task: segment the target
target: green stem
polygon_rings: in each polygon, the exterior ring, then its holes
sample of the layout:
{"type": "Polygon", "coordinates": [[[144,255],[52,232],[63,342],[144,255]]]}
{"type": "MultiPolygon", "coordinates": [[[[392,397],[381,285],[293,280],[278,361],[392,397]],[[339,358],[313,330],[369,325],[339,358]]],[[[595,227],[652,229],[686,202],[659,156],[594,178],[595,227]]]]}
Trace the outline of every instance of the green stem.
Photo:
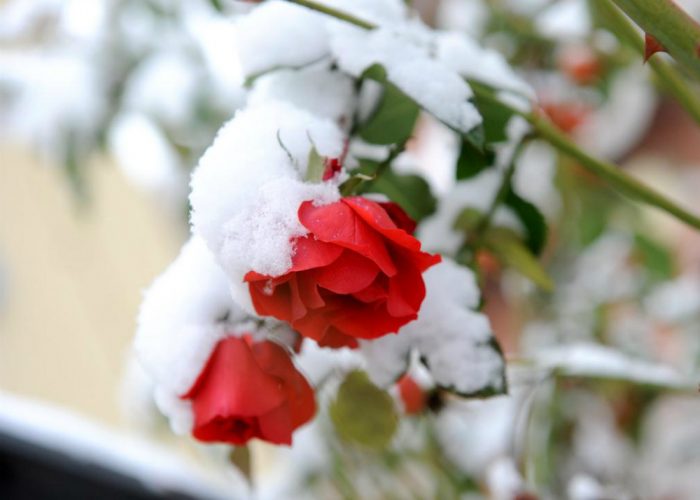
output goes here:
{"type": "MultiPolygon", "coordinates": [[[[686,110],[696,122],[700,124],[700,97],[696,90],[692,89],[675,68],[662,58],[651,57],[648,62],[657,76],[662,87],[674,97],[686,110]]],[[[605,18],[610,29],[622,40],[634,48],[639,54],[643,55],[645,48],[644,40],[638,30],[620,10],[609,0],[596,0],[591,6],[599,11],[605,18]]]]}
{"type": "MultiPolygon", "coordinates": [[[[613,164],[593,157],[581,149],[564,134],[557,129],[548,119],[535,112],[525,112],[511,105],[496,98],[491,90],[483,85],[471,85],[475,95],[482,99],[490,101],[508,109],[515,114],[520,115],[530,123],[539,136],[547,141],[561,152],[575,159],[586,169],[604,179],[616,189],[639,201],[644,202],[665,211],[695,228],[700,229],[700,217],[692,214],[679,206],[674,202],[623,171],[613,164]]],[[[369,30],[378,26],[345,13],[325,6],[309,0],[287,0],[369,30]]],[[[637,0],[641,3],[647,4],[649,0],[637,0]]],[[[614,1],[626,3],[621,0],[614,1]]]]}
{"type": "Polygon", "coordinates": [[[613,0],[617,6],[648,34],[656,38],[673,57],[698,79],[700,79],[700,25],[671,0],[613,0]]]}
{"type": "Polygon", "coordinates": [[[374,24],[358,18],[348,13],[312,0],[287,0],[290,2],[330,16],[368,30],[378,27],[374,24]]]}

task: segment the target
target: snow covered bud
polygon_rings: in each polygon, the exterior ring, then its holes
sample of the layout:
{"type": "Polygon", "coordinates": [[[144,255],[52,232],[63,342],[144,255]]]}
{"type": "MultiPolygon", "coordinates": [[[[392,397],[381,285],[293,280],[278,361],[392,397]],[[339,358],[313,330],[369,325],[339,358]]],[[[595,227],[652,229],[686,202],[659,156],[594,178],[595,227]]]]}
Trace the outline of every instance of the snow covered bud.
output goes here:
{"type": "Polygon", "coordinates": [[[415,319],[425,296],[425,288],[422,273],[441,260],[439,256],[422,252],[420,242],[410,234],[416,226],[400,207],[392,203],[380,203],[355,195],[319,207],[308,201],[302,203],[298,211],[299,221],[310,233],[293,241],[295,248],[291,268],[280,276],[267,276],[251,271],[245,276],[255,309],[259,314],[272,316],[287,322],[302,335],[316,340],[321,346],[339,347],[344,346],[357,347],[357,339],[372,339],[398,331],[400,327],[415,319]]]}
{"type": "Polygon", "coordinates": [[[239,337],[227,337],[218,343],[194,385],[182,398],[192,402],[195,423],[192,433],[198,440],[208,442],[222,442],[238,445],[244,444],[252,438],[258,438],[276,444],[291,444],[293,431],[311,419],[315,413],[316,408],[313,390],[302,374],[297,371],[285,349],[271,341],[253,342],[249,336],[239,337]]]}

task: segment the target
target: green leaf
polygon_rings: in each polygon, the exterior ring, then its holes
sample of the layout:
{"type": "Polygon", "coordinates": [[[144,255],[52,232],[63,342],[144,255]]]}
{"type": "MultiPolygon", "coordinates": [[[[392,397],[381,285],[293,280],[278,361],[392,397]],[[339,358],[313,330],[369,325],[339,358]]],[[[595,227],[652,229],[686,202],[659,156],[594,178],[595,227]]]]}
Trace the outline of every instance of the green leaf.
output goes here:
{"type": "Polygon", "coordinates": [[[325,161],[323,157],[319,154],[315,147],[312,147],[309,154],[307,165],[306,176],[306,180],[310,182],[321,182],[325,169],[325,161]]]}
{"type": "Polygon", "coordinates": [[[392,83],[385,81],[383,95],[379,104],[369,120],[362,125],[358,131],[361,138],[369,143],[382,145],[403,144],[411,135],[420,111],[419,106],[392,83]]]}
{"type": "Polygon", "coordinates": [[[360,189],[362,193],[372,192],[385,194],[390,199],[400,205],[415,221],[419,221],[431,214],[436,210],[437,201],[431,192],[429,184],[422,177],[412,174],[397,174],[388,168],[377,178],[364,184],[360,189]]]}
{"type": "Polygon", "coordinates": [[[494,163],[495,155],[491,149],[487,148],[481,150],[468,141],[463,139],[459,156],[457,160],[456,175],[457,180],[467,179],[475,176],[487,168],[491,167],[494,163]]]}
{"type": "Polygon", "coordinates": [[[540,255],[546,241],[548,230],[546,222],[544,217],[536,206],[519,196],[511,189],[506,197],[504,201],[505,205],[509,206],[516,214],[525,227],[527,232],[526,245],[534,255],[540,255]]]}
{"type": "Polygon", "coordinates": [[[381,450],[389,444],[397,428],[398,419],[395,407],[392,399],[386,391],[382,390],[370,382],[367,374],[361,371],[354,371],[349,373],[340,387],[336,399],[330,404],[329,411],[330,417],[338,434],[343,440],[376,450],[381,450]]]}
{"type": "Polygon", "coordinates": [[[672,278],[674,274],[674,267],[673,258],[670,252],[660,244],[644,235],[640,234],[635,234],[635,248],[652,278],[656,280],[667,280],[672,278]]]}
{"type": "Polygon", "coordinates": [[[470,232],[477,228],[483,219],[484,216],[482,212],[472,207],[467,207],[459,213],[453,224],[453,228],[461,231],[470,232]]]}
{"type": "Polygon", "coordinates": [[[517,235],[511,230],[499,227],[493,227],[488,230],[484,236],[485,245],[506,265],[518,271],[545,291],[551,292],[555,286],[552,281],[540,264],[527,247],[522,243],[517,235]]]}
{"type": "Polygon", "coordinates": [[[508,122],[513,115],[512,109],[493,100],[488,100],[481,98],[475,96],[474,103],[483,119],[483,131],[486,144],[487,143],[501,142],[507,140],[506,130],[506,126],[508,122]]]}

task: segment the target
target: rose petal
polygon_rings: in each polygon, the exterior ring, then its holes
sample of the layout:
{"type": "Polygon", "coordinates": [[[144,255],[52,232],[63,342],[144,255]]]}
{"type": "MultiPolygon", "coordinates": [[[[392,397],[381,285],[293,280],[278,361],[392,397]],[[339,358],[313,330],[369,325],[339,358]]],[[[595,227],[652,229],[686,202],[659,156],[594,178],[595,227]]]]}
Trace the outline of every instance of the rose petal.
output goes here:
{"type": "Polygon", "coordinates": [[[242,417],[253,417],[266,413],[279,406],[284,402],[284,394],[277,380],[263,371],[257,364],[247,343],[238,337],[228,337],[219,342],[199,378],[182,399],[191,399],[196,419],[196,427],[206,424],[217,418],[242,417]]]}
{"type": "Polygon", "coordinates": [[[341,201],[317,207],[308,201],[301,204],[298,214],[300,222],[321,241],[333,243],[337,245],[354,251],[376,263],[385,274],[393,276],[397,271],[381,237],[356,215],[350,207],[341,201]]]}
{"type": "Polygon", "coordinates": [[[249,283],[249,290],[254,308],[258,314],[265,316],[272,316],[283,321],[292,321],[293,316],[291,291],[288,285],[281,286],[277,287],[273,290],[268,287],[268,282],[257,282],[249,283]]]}
{"type": "Polygon", "coordinates": [[[406,212],[400,205],[394,202],[377,202],[387,213],[391,219],[396,225],[399,228],[407,232],[408,234],[413,235],[417,226],[417,224],[406,212]]]}
{"type": "Polygon", "coordinates": [[[295,247],[292,263],[291,271],[297,272],[315,268],[327,266],[336,260],[342,254],[343,249],[336,245],[317,240],[315,240],[312,236],[306,236],[301,238],[297,238],[294,243],[295,247]]]}
{"type": "Polygon", "coordinates": [[[398,227],[384,209],[377,203],[364,197],[356,196],[341,199],[341,201],[347,205],[369,225],[392,242],[411,250],[415,251],[419,251],[421,247],[420,242],[410,234],[398,227]]]}
{"type": "Polygon", "coordinates": [[[291,445],[292,439],[292,433],[294,429],[288,404],[286,403],[263,415],[258,418],[259,431],[259,437],[274,444],[278,444],[291,445]]]}
{"type": "Polygon", "coordinates": [[[339,294],[349,294],[358,292],[367,287],[373,282],[379,273],[379,269],[373,262],[358,254],[350,251],[346,251],[334,262],[330,265],[318,270],[316,274],[318,285],[326,289],[339,294]]]}

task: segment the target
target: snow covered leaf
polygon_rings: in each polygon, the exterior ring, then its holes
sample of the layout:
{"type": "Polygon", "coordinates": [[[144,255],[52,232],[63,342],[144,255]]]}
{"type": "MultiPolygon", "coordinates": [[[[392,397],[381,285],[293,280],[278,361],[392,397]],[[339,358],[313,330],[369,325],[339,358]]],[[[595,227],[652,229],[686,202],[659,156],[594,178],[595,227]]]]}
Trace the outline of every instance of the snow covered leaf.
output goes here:
{"type": "Polygon", "coordinates": [[[383,449],[389,444],[398,426],[398,418],[392,397],[385,391],[374,385],[369,379],[366,373],[357,370],[348,374],[338,391],[337,396],[329,408],[330,415],[339,436],[345,440],[372,449],[383,449]]]}
{"type": "Polygon", "coordinates": [[[589,343],[575,343],[569,345],[553,347],[540,352],[536,357],[536,362],[538,366],[554,371],[560,376],[624,380],[644,385],[676,389],[683,388],[694,388],[695,384],[672,367],[631,357],[615,349],[605,346],[589,343]]]}

